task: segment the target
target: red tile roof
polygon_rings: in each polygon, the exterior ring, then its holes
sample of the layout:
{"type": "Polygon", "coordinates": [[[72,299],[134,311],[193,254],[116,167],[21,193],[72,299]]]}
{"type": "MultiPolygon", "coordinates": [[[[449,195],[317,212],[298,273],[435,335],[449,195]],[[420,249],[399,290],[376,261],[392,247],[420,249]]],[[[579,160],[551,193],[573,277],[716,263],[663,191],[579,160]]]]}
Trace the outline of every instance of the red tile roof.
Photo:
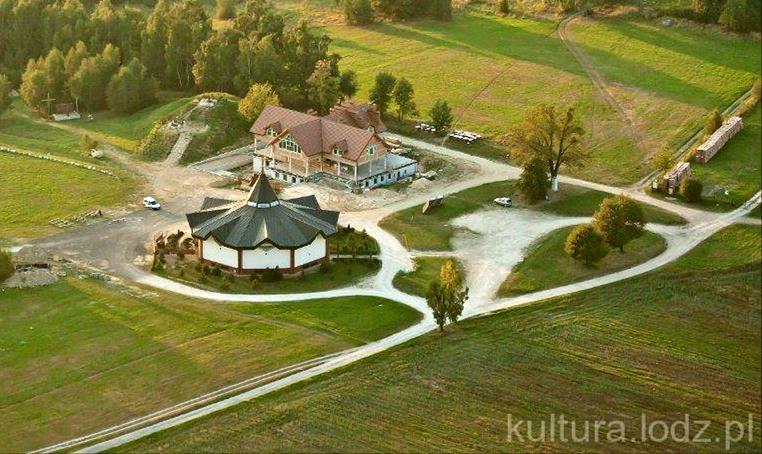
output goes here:
{"type": "MultiPolygon", "coordinates": [[[[305,156],[311,157],[323,153],[331,154],[334,144],[344,151],[344,157],[353,160],[358,159],[376,134],[367,130],[334,121],[326,116],[322,118],[280,107],[268,105],[252,126],[250,132],[262,136],[266,135],[266,130],[271,127],[279,133],[278,140],[287,134],[291,135],[301,148],[305,156]]],[[[383,140],[378,139],[383,144],[383,140]]]]}

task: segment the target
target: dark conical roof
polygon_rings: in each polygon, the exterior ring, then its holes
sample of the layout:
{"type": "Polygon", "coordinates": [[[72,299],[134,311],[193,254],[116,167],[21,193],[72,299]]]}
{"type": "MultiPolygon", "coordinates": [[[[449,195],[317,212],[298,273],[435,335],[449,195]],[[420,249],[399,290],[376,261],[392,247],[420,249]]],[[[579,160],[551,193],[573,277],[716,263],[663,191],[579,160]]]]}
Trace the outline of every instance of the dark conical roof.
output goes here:
{"type": "Polygon", "coordinates": [[[267,177],[264,173],[260,173],[259,177],[253,186],[246,201],[260,204],[271,203],[279,200],[275,192],[272,188],[267,177]]]}
{"type": "Polygon", "coordinates": [[[235,248],[254,248],[264,242],[268,242],[283,248],[297,248],[310,244],[319,233],[326,237],[336,234],[339,213],[335,211],[322,210],[314,196],[310,196],[280,201],[270,185],[266,176],[261,174],[255,183],[247,199],[242,201],[234,201],[212,198],[205,198],[200,211],[186,215],[194,237],[208,239],[211,235],[219,243],[235,248]]]}

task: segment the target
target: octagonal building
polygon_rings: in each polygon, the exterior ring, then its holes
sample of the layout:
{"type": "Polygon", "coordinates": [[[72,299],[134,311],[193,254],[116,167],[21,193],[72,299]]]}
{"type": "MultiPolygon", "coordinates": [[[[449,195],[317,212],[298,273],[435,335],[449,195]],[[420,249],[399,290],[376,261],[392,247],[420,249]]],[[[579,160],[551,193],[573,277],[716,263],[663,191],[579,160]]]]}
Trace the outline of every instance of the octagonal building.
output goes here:
{"type": "Polygon", "coordinates": [[[292,273],[318,265],[329,258],[329,238],[337,233],[338,212],[321,209],[315,197],[309,196],[280,201],[265,175],[261,173],[246,199],[239,201],[214,198],[205,198],[200,210],[186,215],[193,237],[197,240],[199,259],[204,263],[217,265],[238,273],[249,273],[278,268],[285,273],[292,273]]]}

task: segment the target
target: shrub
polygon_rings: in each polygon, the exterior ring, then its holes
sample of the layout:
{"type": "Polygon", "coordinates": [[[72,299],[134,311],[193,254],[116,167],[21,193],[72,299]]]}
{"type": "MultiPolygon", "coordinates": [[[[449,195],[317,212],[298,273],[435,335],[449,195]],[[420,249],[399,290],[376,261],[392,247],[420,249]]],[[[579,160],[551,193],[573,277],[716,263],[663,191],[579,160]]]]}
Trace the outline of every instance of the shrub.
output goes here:
{"type": "Polygon", "coordinates": [[[15,271],[15,267],[13,262],[13,258],[10,252],[4,250],[0,250],[0,283],[2,283],[13,275],[15,271]]]}
{"type": "Polygon", "coordinates": [[[511,11],[510,4],[508,0],[499,0],[496,5],[496,9],[497,13],[504,15],[508,15],[511,11]]]}
{"type": "Polygon", "coordinates": [[[208,283],[208,278],[206,277],[207,276],[202,274],[199,279],[199,283],[204,284],[208,283]]]}
{"type": "Polygon", "coordinates": [[[343,2],[345,19],[348,24],[355,25],[367,25],[373,22],[373,12],[370,0],[344,0],[343,2]]]}
{"type": "Polygon", "coordinates": [[[220,289],[223,291],[229,291],[231,287],[229,282],[225,281],[220,285],[220,289]]]}
{"type": "Polygon", "coordinates": [[[710,135],[722,126],[723,120],[721,115],[719,111],[716,109],[707,114],[703,131],[705,135],[710,135]]]}
{"type": "Polygon", "coordinates": [[[205,275],[205,276],[210,274],[210,269],[208,265],[203,265],[202,270],[202,274],[205,275]]]}
{"type": "Polygon", "coordinates": [[[215,13],[215,18],[219,20],[224,20],[233,18],[235,14],[235,0],[217,0],[217,3],[215,13]]]}
{"type": "Polygon", "coordinates": [[[179,277],[182,278],[185,276],[185,273],[183,268],[180,268],[178,274],[179,277]]]}
{"type": "Polygon", "coordinates": [[[680,190],[680,194],[686,202],[691,203],[695,203],[700,202],[702,198],[703,185],[698,179],[688,178],[681,183],[680,190]]]}
{"type": "Polygon", "coordinates": [[[227,275],[226,273],[225,279],[227,282],[232,283],[235,281],[235,277],[232,273],[228,273],[227,275]]]}
{"type": "Polygon", "coordinates": [[[322,262],[319,269],[320,273],[325,274],[329,273],[331,270],[332,266],[329,261],[325,261],[323,262],[322,262]]]}
{"type": "Polygon", "coordinates": [[[522,173],[517,186],[522,193],[526,197],[528,204],[533,204],[544,199],[549,185],[549,181],[545,164],[538,156],[528,161],[524,164],[522,173]]]}
{"type": "Polygon", "coordinates": [[[271,283],[280,281],[284,278],[282,272],[279,267],[273,269],[269,268],[265,270],[262,274],[262,281],[271,283]]]}
{"type": "Polygon", "coordinates": [[[216,277],[220,277],[222,275],[222,271],[220,267],[215,265],[215,266],[212,267],[211,271],[211,275],[216,277]]]}
{"type": "Polygon", "coordinates": [[[574,259],[582,262],[586,265],[590,265],[600,260],[607,255],[608,251],[602,236],[591,224],[587,224],[578,226],[571,230],[566,240],[565,247],[566,253],[574,259]]]}
{"type": "Polygon", "coordinates": [[[179,261],[183,261],[185,258],[185,251],[181,249],[179,249],[176,254],[177,258],[179,261]]]}
{"type": "Polygon", "coordinates": [[[194,268],[197,272],[201,272],[202,270],[202,264],[200,261],[195,264],[194,268]]]}

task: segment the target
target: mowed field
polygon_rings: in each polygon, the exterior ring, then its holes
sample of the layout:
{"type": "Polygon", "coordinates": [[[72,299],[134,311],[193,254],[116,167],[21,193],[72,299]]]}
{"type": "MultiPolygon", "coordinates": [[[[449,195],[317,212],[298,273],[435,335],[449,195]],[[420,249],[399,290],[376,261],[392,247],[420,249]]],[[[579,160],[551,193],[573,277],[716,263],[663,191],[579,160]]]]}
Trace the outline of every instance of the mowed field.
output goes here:
{"type": "Polygon", "coordinates": [[[447,23],[425,20],[406,23],[381,23],[366,27],[354,27],[343,25],[329,25],[325,29],[333,39],[332,49],[342,56],[342,67],[356,71],[361,82],[357,99],[366,100],[377,72],[386,71],[412,81],[421,118],[427,119],[430,108],[437,99],[447,100],[453,108],[458,128],[476,131],[499,140],[532,106],[542,103],[576,106],[586,129],[591,133],[585,137],[585,146],[595,156],[584,169],[575,169],[574,174],[609,183],[624,183],[637,180],[646,170],[642,165],[642,159],[622,122],[595,92],[583,69],[556,36],[557,21],[535,18],[521,18],[499,17],[478,7],[469,7],[466,11],[456,14],[452,22],[447,23]]]}
{"type": "Polygon", "coordinates": [[[758,39],[730,35],[689,23],[682,23],[670,28],[659,25],[659,21],[640,21],[620,19],[596,20],[580,18],[569,24],[569,35],[589,58],[595,67],[612,86],[618,101],[623,104],[638,128],[645,132],[648,149],[658,151],[665,144],[675,149],[702,127],[705,114],[715,108],[722,111],[741,95],[750,89],[752,83],[762,75],[762,58],[758,39]]]}
{"type": "Polygon", "coordinates": [[[415,322],[420,317],[416,311],[387,300],[368,297],[357,297],[276,304],[222,304],[165,294],[127,293],[120,287],[86,279],[68,278],[54,285],[22,291],[6,289],[0,292],[0,396],[0,419],[4,428],[0,433],[0,452],[27,451],[108,427],[262,373],[384,337],[415,322]]]}
{"type": "Polygon", "coordinates": [[[724,448],[726,420],[746,422],[751,414],[754,431],[752,440],[730,445],[737,451],[750,452],[760,450],[761,307],[759,255],[748,256],[748,247],[761,245],[758,226],[736,226],[725,230],[665,270],[590,291],[463,322],[443,335],[432,334],[338,371],[180,427],[165,431],[124,447],[124,451],[150,452],[245,451],[256,445],[258,451],[378,451],[569,452],[718,451],[724,448]],[[626,442],[590,444],[527,441],[526,423],[518,431],[524,438],[507,442],[507,415],[515,420],[536,421],[534,427],[554,414],[576,422],[581,435],[583,421],[622,421],[626,428],[626,442]],[[719,442],[692,444],[640,440],[642,414],[650,421],[659,419],[671,424],[685,416],[712,422],[704,435],[719,442]],[[737,254],[739,244],[747,254],[737,254]]]}
{"type": "Polygon", "coordinates": [[[453,21],[446,23],[425,20],[402,23],[381,23],[366,27],[354,27],[337,23],[334,12],[317,13],[326,8],[325,1],[288,2],[285,6],[318,22],[326,21],[325,30],[333,39],[332,49],[342,56],[342,68],[356,70],[361,84],[357,99],[366,100],[377,72],[387,71],[413,82],[421,118],[428,118],[428,110],[437,99],[445,99],[453,106],[460,128],[477,131],[494,138],[500,138],[530,107],[542,103],[576,106],[587,132],[584,145],[594,156],[584,168],[566,170],[570,174],[611,184],[632,183],[651,171],[650,157],[664,145],[677,146],[692,135],[702,124],[704,113],[713,108],[724,108],[748,89],[760,73],[759,41],[749,38],[733,37],[692,27],[661,28],[657,22],[600,18],[573,21],[568,30],[570,35],[613,87],[617,100],[622,103],[636,127],[636,137],[618,114],[603,101],[581,66],[556,35],[558,21],[533,18],[499,17],[484,6],[471,6],[455,14],[453,21]]]}
{"type": "Polygon", "coordinates": [[[21,240],[37,237],[57,230],[47,222],[53,218],[79,214],[84,211],[94,209],[102,209],[122,203],[135,188],[135,181],[123,176],[117,178],[96,172],[76,167],[44,160],[0,153],[0,192],[2,199],[0,206],[0,238],[21,240]]]}

